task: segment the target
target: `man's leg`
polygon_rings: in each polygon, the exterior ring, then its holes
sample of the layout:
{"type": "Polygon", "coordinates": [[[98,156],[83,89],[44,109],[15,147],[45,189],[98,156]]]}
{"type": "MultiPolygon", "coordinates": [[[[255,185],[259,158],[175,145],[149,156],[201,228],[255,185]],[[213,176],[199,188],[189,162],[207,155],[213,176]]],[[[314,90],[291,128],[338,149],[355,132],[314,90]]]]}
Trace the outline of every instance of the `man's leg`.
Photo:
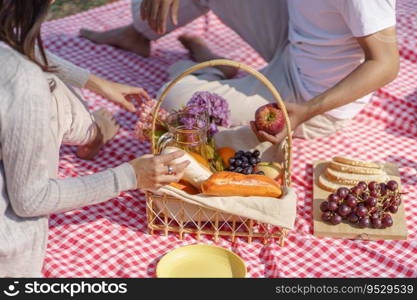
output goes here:
{"type": "MultiPolygon", "coordinates": [[[[287,4],[286,0],[263,0],[259,1],[247,0],[230,0],[226,1],[218,0],[211,0],[209,3],[210,8],[220,17],[222,21],[234,30],[247,42],[265,58],[270,63],[262,71],[283,94],[287,97],[293,97],[298,96],[298,92],[293,90],[294,86],[293,70],[288,53],[288,24],[289,20],[287,4]]],[[[224,80],[222,82],[248,96],[258,94],[272,101],[270,94],[261,83],[252,77],[241,79],[225,80],[234,76],[236,73],[236,69],[229,67],[216,67],[223,72],[213,77],[214,72],[206,70],[212,74],[202,75],[206,72],[198,72],[197,77],[209,80],[224,80]]],[[[180,37],[180,40],[186,48],[188,48],[193,59],[197,62],[201,62],[213,59],[221,58],[212,51],[200,37],[187,35],[180,37]]]]}
{"type": "Polygon", "coordinates": [[[319,115],[305,122],[298,127],[294,132],[294,137],[299,138],[308,139],[312,139],[324,137],[329,136],[347,127],[351,124],[352,120],[350,119],[337,119],[329,115],[323,114],[324,115],[319,115]]]}
{"type": "Polygon", "coordinates": [[[288,42],[288,28],[289,18],[288,13],[287,0],[260,0],[256,1],[250,0],[230,0],[226,1],[220,0],[210,0],[210,7],[213,11],[223,22],[237,33],[267,61],[271,61],[279,51],[285,47],[288,42]]]}
{"type": "MultiPolygon", "coordinates": [[[[98,44],[108,44],[140,55],[146,57],[150,56],[150,41],[155,40],[162,36],[157,34],[149,27],[148,22],[141,19],[140,12],[140,7],[143,0],[132,0],[132,12],[133,24],[103,32],[99,32],[85,29],[81,29],[80,36],[84,37],[98,44]]],[[[166,34],[177,28],[185,25],[208,12],[209,10],[204,1],[198,0],[181,0],[179,9],[178,22],[177,27],[173,24],[170,18],[168,18],[166,34]]]]}
{"type": "MultiPolygon", "coordinates": [[[[289,17],[288,13],[287,0],[260,0],[256,1],[252,0],[210,0],[208,3],[210,8],[223,22],[237,33],[267,61],[271,61],[279,52],[283,50],[288,43],[288,33],[289,17]]],[[[190,49],[193,55],[194,49],[190,49]]]]}

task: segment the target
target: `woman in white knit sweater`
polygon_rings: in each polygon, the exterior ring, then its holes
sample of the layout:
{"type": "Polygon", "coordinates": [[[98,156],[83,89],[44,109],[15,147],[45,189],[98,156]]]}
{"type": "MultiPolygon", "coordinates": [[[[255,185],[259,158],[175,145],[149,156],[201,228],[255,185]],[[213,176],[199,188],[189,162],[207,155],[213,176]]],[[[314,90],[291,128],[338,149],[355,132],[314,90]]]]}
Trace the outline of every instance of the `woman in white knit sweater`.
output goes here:
{"type": "Polygon", "coordinates": [[[144,156],[114,168],[90,175],[73,178],[58,179],[57,174],[59,159],[59,149],[62,143],[74,145],[78,145],[77,155],[83,158],[92,159],[102,146],[116,134],[118,127],[109,112],[102,109],[91,115],[80,98],[69,85],[88,88],[104,96],[131,111],[135,108],[123,97],[128,94],[137,94],[146,98],[146,92],[141,89],[110,82],[90,74],[86,71],[45,52],[40,37],[40,26],[47,13],[52,0],[0,0],[0,64],[3,68],[0,77],[0,277],[12,277],[41,276],[41,272],[48,234],[48,215],[66,211],[101,202],[116,196],[122,191],[139,188],[156,188],[180,178],[188,162],[176,165],[169,162],[183,155],[182,151],[160,157],[144,156]]]}

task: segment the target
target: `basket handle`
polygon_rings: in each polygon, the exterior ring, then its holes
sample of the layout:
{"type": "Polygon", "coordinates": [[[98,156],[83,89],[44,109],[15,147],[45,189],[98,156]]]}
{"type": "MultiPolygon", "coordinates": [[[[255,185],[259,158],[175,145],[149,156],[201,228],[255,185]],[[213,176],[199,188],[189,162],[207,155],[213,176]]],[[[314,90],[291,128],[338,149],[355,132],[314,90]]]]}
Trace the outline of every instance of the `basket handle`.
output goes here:
{"type": "Polygon", "coordinates": [[[284,183],[287,187],[290,186],[291,180],[292,154],[292,136],[291,125],[285,105],[278,91],[270,81],[261,73],[245,64],[225,59],[216,59],[194,65],[178,76],[168,84],[161,94],[158,100],[153,113],[152,128],[152,137],[151,141],[153,154],[157,154],[157,147],[155,139],[155,131],[157,118],[161,105],[172,87],[182,79],[187,76],[197,71],[207,67],[224,66],[231,66],[242,70],[257,78],[271,93],[275,99],[279,108],[282,110],[286,124],[287,136],[286,140],[288,148],[285,148],[285,159],[286,163],[285,172],[285,178],[284,183]]]}

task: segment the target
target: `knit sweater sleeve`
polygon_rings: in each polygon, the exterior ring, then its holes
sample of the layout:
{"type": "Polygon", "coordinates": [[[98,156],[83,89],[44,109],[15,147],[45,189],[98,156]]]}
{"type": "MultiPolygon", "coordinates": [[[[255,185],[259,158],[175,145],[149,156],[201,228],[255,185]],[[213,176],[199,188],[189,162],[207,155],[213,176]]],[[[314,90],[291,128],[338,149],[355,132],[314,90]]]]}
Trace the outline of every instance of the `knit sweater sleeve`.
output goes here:
{"type": "MultiPolygon", "coordinates": [[[[36,217],[66,211],[101,202],[114,197],[123,191],[136,188],[136,175],[130,164],[125,163],[118,167],[90,175],[64,179],[56,179],[50,176],[48,163],[48,148],[55,144],[51,131],[51,120],[50,109],[51,97],[48,84],[39,68],[22,68],[20,72],[13,75],[13,80],[2,86],[2,101],[8,105],[2,105],[0,141],[8,194],[12,207],[17,215],[24,217],[36,217]]],[[[53,166],[56,170],[59,166],[53,166]]]]}
{"type": "Polygon", "coordinates": [[[57,67],[57,71],[56,75],[64,82],[69,85],[79,88],[85,87],[90,75],[89,71],[85,69],[75,65],[68,61],[55,55],[48,51],[46,51],[46,54],[49,65],[57,67]]]}

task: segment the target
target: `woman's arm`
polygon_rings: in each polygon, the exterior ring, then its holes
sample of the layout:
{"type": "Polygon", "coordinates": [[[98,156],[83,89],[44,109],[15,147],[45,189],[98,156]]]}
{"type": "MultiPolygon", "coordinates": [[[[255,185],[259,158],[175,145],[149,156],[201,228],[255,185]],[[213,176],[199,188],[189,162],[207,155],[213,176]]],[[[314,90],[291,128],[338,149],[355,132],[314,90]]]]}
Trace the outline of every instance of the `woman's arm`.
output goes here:
{"type": "Polygon", "coordinates": [[[126,109],[131,112],[135,112],[136,110],[135,106],[130,102],[132,96],[137,96],[141,98],[149,100],[149,96],[145,90],[141,88],[126,85],[113,82],[107,80],[91,74],[90,75],[86,84],[85,87],[94,92],[100,95],[118,105],[126,109]]]}
{"type": "Polygon", "coordinates": [[[139,188],[146,189],[154,189],[168,183],[178,181],[183,175],[185,168],[189,165],[187,161],[177,164],[170,162],[185,154],[181,151],[156,157],[150,156],[144,156],[105,171],[90,175],[63,179],[55,179],[53,173],[57,171],[57,158],[59,154],[59,142],[55,141],[53,136],[50,109],[51,101],[49,87],[40,70],[33,68],[20,73],[16,78],[14,84],[10,84],[4,87],[9,98],[7,109],[1,111],[1,132],[0,137],[2,160],[4,166],[8,196],[11,204],[16,214],[23,217],[36,217],[76,209],[87,205],[99,203],[119,195],[122,191],[139,188]],[[174,174],[167,174],[168,165],[172,167],[174,174]]]}
{"type": "Polygon", "coordinates": [[[134,95],[145,99],[149,99],[147,92],[141,88],[125,85],[110,81],[92,74],[87,70],[77,66],[49,52],[46,53],[49,65],[56,67],[56,75],[63,81],[69,85],[81,88],[86,88],[98,94],[131,112],[135,112],[136,110],[135,106],[130,101],[130,96],[134,95]]]}
{"type": "Polygon", "coordinates": [[[56,74],[62,81],[71,86],[79,88],[84,88],[90,76],[90,72],[86,69],[80,67],[46,50],[46,55],[49,65],[56,67],[56,74]]]}
{"type": "Polygon", "coordinates": [[[65,179],[56,179],[52,172],[57,171],[56,158],[50,156],[59,154],[59,146],[52,136],[50,106],[52,101],[50,97],[49,86],[39,70],[30,69],[20,73],[16,84],[10,84],[5,88],[10,90],[7,94],[13,98],[6,111],[2,111],[1,130],[2,161],[4,166],[8,195],[12,206],[16,214],[23,217],[32,217],[61,212],[104,201],[116,196],[122,191],[137,188],[135,169],[130,164],[122,164],[121,166],[91,175],[65,179]]]}

